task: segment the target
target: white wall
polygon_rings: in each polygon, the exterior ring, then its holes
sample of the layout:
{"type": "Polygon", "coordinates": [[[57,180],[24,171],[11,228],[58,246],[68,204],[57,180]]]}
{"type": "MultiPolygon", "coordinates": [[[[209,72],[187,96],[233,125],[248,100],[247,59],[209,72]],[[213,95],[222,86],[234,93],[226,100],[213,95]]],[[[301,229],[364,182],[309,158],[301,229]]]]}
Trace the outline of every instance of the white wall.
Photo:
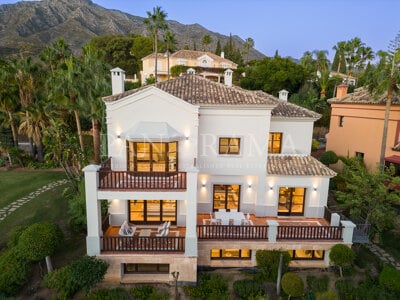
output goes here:
{"type": "Polygon", "coordinates": [[[285,119],[271,118],[270,132],[283,132],[282,149],[282,154],[303,154],[310,155],[311,152],[312,138],[314,120],[295,120],[287,118],[285,119]]]}
{"type": "Polygon", "coordinates": [[[179,170],[182,171],[193,165],[193,161],[197,154],[198,108],[184,101],[162,91],[154,87],[149,88],[138,92],[116,102],[106,103],[107,115],[108,137],[108,152],[109,156],[113,157],[112,163],[113,170],[126,170],[127,166],[126,141],[122,134],[133,127],[139,122],[143,121],[154,122],[166,122],[176,130],[190,139],[179,141],[179,163],[178,161],[179,170]],[[116,137],[121,134],[121,138],[116,137]]]}
{"type": "Polygon", "coordinates": [[[266,108],[254,110],[247,109],[229,109],[201,108],[199,122],[198,166],[200,173],[224,175],[228,174],[232,175],[265,174],[267,158],[267,144],[270,120],[270,114],[271,110],[266,108]],[[227,155],[219,154],[219,137],[240,137],[240,155],[227,155]]]}

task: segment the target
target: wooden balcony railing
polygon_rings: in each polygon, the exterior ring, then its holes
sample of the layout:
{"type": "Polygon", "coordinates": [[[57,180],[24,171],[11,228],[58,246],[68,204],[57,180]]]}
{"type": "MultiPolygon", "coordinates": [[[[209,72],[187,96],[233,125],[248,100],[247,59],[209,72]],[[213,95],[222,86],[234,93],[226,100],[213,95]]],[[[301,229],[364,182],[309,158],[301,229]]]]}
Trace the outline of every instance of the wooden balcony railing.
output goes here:
{"type": "Polygon", "coordinates": [[[141,252],[145,251],[158,252],[185,252],[185,237],[132,237],[110,236],[102,236],[102,251],[112,251],[135,252],[141,252]]]}
{"type": "Polygon", "coordinates": [[[187,179],[186,172],[142,172],[120,171],[114,171],[99,169],[99,189],[113,190],[128,189],[140,189],[163,190],[169,190],[186,189],[187,185],[187,179]]]}
{"type": "Polygon", "coordinates": [[[238,226],[234,225],[197,225],[197,233],[198,239],[235,239],[242,240],[246,239],[257,240],[267,240],[267,232],[268,226],[263,225],[261,226],[253,225],[255,226],[245,225],[238,226]]]}
{"type": "Polygon", "coordinates": [[[327,240],[342,240],[342,227],[336,226],[277,226],[277,239],[294,240],[318,240],[322,239],[327,240]]]}

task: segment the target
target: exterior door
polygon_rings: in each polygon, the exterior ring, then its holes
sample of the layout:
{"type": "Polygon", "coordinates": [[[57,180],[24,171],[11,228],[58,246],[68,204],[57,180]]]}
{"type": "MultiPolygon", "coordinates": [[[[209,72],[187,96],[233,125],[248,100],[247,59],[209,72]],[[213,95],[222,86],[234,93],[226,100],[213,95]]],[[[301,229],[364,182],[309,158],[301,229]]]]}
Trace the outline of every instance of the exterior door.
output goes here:
{"type": "Polygon", "coordinates": [[[213,185],[213,211],[217,211],[220,209],[227,209],[225,210],[235,209],[239,210],[240,198],[240,185],[213,185]]]}
{"type": "Polygon", "coordinates": [[[176,224],[177,206],[177,200],[129,200],[129,221],[136,224],[159,224],[166,221],[171,221],[172,224],[176,224]]]}
{"type": "Polygon", "coordinates": [[[293,216],[300,216],[304,215],[305,188],[280,187],[279,191],[278,210],[278,215],[293,216]]]}

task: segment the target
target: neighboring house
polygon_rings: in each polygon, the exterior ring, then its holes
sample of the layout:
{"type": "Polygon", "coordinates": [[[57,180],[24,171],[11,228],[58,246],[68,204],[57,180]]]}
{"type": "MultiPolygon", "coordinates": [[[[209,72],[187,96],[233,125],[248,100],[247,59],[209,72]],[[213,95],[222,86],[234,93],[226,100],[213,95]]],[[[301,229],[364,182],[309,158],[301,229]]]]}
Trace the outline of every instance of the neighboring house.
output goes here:
{"type": "MultiPolygon", "coordinates": [[[[375,170],[378,166],[380,158],[381,147],[386,101],[386,94],[376,98],[368,92],[366,88],[362,87],[356,89],[353,93],[347,94],[347,85],[339,85],[337,93],[337,97],[327,100],[331,105],[331,116],[329,133],[327,135],[327,141],[326,150],[334,151],[337,155],[347,157],[353,157],[357,156],[362,158],[369,170],[375,170]]],[[[400,100],[398,96],[394,94],[389,117],[385,158],[386,162],[400,165],[400,148],[399,144],[400,126],[400,100]]]]}
{"type": "MultiPolygon", "coordinates": [[[[335,77],[339,77],[342,79],[342,83],[354,86],[356,85],[356,77],[346,74],[341,73],[339,72],[331,71],[329,74],[329,76],[330,78],[335,77]]],[[[321,76],[321,72],[319,71],[317,71],[317,77],[320,78],[321,76]]]]}
{"type": "MultiPolygon", "coordinates": [[[[214,82],[197,75],[185,74],[177,78],[117,94],[116,91],[123,91],[124,74],[119,68],[112,71],[114,95],[105,97],[109,159],[100,166],[90,165],[84,168],[87,212],[87,254],[96,256],[110,263],[105,280],[121,282],[172,282],[174,272],[179,272],[180,282],[196,282],[197,266],[220,267],[256,267],[255,253],[259,249],[278,249],[288,251],[293,258],[291,267],[328,267],[330,248],[339,242],[351,246],[354,224],[348,221],[340,221],[338,214],[330,214],[326,207],[330,179],[337,174],[310,155],[314,122],[321,115],[259,91],[251,91],[214,82]],[[101,201],[109,201],[109,216],[102,221],[100,211],[101,201]]],[[[232,73],[224,75],[227,82],[232,73]]]]}
{"type": "MultiPolygon", "coordinates": [[[[209,78],[219,82],[223,79],[225,69],[237,69],[237,64],[229,60],[224,58],[224,52],[219,56],[213,53],[209,52],[189,50],[180,50],[169,55],[169,66],[170,68],[177,65],[187,66],[188,67],[198,69],[197,73],[206,78],[209,78]]],[[[155,66],[155,56],[154,53],[142,58],[143,69],[141,72],[141,79],[143,86],[145,83],[147,78],[154,76],[155,66]]],[[[157,62],[157,73],[158,81],[164,81],[168,79],[168,56],[162,53],[158,53],[157,62]]]]}

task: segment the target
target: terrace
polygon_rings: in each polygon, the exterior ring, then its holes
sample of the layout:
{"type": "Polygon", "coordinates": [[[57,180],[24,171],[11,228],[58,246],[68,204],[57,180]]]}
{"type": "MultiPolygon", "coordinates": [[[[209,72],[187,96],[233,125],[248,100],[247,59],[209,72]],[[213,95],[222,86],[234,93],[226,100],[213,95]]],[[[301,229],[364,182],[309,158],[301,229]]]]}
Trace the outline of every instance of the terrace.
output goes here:
{"type": "MultiPolygon", "coordinates": [[[[272,242],[289,241],[343,241],[344,226],[330,226],[327,220],[323,218],[289,218],[257,217],[254,215],[250,215],[251,225],[209,225],[210,214],[197,214],[197,235],[199,242],[215,240],[229,242],[233,240],[238,241],[272,242]]],[[[183,253],[185,250],[185,240],[186,228],[178,226],[171,226],[168,236],[159,236],[156,226],[148,226],[144,225],[136,226],[135,234],[131,237],[119,236],[118,231],[119,227],[105,226],[105,233],[102,239],[103,246],[102,253],[126,252],[135,253],[183,253]]]]}

